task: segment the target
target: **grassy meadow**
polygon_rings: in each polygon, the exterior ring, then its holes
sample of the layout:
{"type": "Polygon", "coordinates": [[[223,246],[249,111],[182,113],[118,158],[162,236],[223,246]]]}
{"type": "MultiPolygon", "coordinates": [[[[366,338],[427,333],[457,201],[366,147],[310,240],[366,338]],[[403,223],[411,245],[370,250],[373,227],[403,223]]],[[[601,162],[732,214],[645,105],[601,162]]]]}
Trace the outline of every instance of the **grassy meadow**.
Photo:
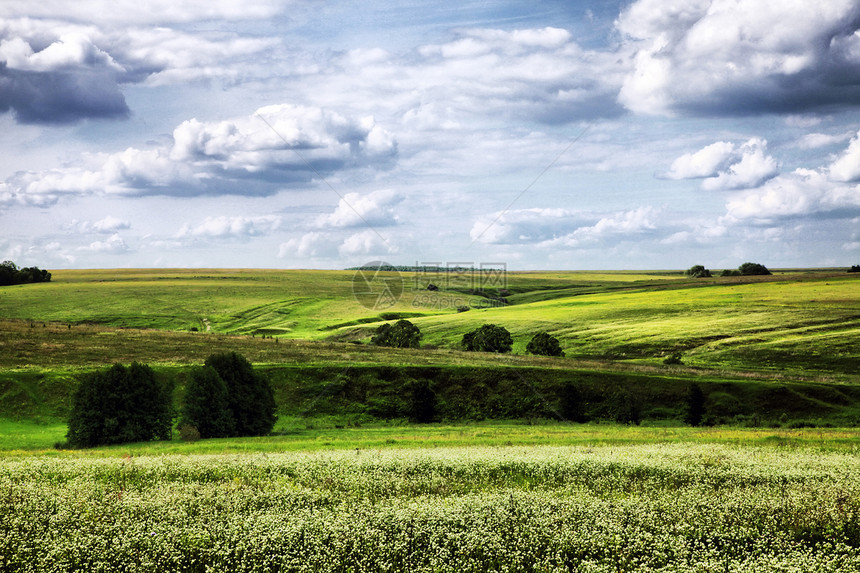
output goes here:
{"type": "MultiPolygon", "coordinates": [[[[354,294],[355,271],[184,270],[128,270],[56,271],[51,283],[8,287],[0,290],[0,319],[17,319],[55,329],[72,326],[84,337],[92,325],[107,339],[119,328],[124,335],[148,338],[146,334],[128,334],[129,329],[160,331],[144,342],[151,362],[185,363],[169,337],[194,331],[221,335],[311,341],[368,341],[373,329],[383,321],[406,317],[422,329],[424,347],[456,350],[464,333],[490,321],[504,326],[514,334],[514,354],[522,354],[532,333],[544,329],[559,338],[568,358],[620,362],[659,363],[668,355],[682,353],[684,364],[712,368],[853,374],[860,355],[860,293],[857,275],[833,271],[779,273],[768,277],[736,277],[690,280],[681,273],[630,273],[540,272],[506,273],[504,280],[440,275],[436,273],[381,273],[379,280],[396,280],[401,293],[395,304],[367,308],[354,294]],[[438,292],[425,290],[429,283],[438,284],[438,292]],[[160,335],[169,341],[159,344],[160,335]]],[[[3,341],[12,350],[0,359],[0,367],[40,366],[39,361],[52,360],[44,351],[17,361],[16,340],[3,341]]],[[[62,358],[70,365],[90,363],[82,347],[62,358]]],[[[84,346],[111,349],[112,343],[96,344],[91,336],[84,346]]],[[[191,339],[182,339],[190,357],[196,358],[191,339]]],[[[73,335],[56,344],[75,344],[73,335]]],[[[7,322],[4,329],[8,334],[15,327],[7,322]]],[[[304,353],[313,361],[316,350],[304,353]]]]}
{"type": "Polygon", "coordinates": [[[625,445],[469,447],[408,450],[390,449],[168,456],[0,458],[0,557],[6,571],[442,571],[643,572],[768,571],[845,572],[860,569],[860,464],[856,452],[685,443],[625,445]]]}
{"type": "Polygon", "coordinates": [[[354,271],[182,270],[57,270],[51,283],[0,288],[0,570],[9,571],[665,571],[860,571],[860,375],[860,277],[834,270],[776,272],[773,276],[688,279],[679,272],[508,272],[503,283],[491,276],[381,273],[372,286],[395,285],[399,299],[381,304],[356,287],[354,271]],[[273,383],[280,417],[271,436],[191,441],[174,440],[77,450],[54,449],[64,438],[72,394],[81,374],[117,362],[143,361],[176,384],[177,405],[181,403],[187,370],[215,352],[236,350],[245,356],[273,383]],[[511,356],[461,352],[461,335],[488,322],[509,328],[515,340],[511,356]],[[367,343],[378,324],[409,318],[424,334],[421,349],[378,348],[367,343]],[[410,388],[423,383],[434,390],[438,422],[410,424],[410,388]],[[683,424],[685,398],[692,382],[704,389],[709,426],[693,428],[683,424]],[[566,358],[526,356],[525,344],[538,329],[560,338],[566,358]],[[642,426],[611,423],[617,407],[633,403],[642,411],[642,426]],[[681,364],[663,364],[671,355],[680,355],[681,364]],[[571,411],[591,422],[571,423],[571,411]]]}

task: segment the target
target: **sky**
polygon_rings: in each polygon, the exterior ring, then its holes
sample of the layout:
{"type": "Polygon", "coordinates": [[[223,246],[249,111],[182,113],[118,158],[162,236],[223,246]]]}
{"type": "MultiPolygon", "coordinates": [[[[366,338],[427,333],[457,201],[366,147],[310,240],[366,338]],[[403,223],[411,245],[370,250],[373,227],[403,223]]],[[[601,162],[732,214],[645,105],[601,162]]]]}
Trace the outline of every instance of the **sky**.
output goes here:
{"type": "Polygon", "coordinates": [[[860,265],[860,4],[855,0],[637,0],[439,1],[163,0],[3,0],[0,4],[0,259],[47,269],[145,267],[348,268],[379,260],[402,265],[505,265],[509,270],[734,268],[748,260],[774,268],[860,265]]]}

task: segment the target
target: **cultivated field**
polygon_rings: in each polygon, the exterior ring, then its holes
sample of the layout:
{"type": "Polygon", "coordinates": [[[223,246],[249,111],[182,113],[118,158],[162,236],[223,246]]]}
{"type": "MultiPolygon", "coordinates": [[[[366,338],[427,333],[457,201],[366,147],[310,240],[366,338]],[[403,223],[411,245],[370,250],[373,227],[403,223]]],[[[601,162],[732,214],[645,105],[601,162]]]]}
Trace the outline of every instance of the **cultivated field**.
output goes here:
{"type": "Polygon", "coordinates": [[[860,467],[856,453],[680,443],[666,445],[437,449],[375,451],[358,449],[330,453],[51,459],[0,459],[0,557],[6,571],[448,571],[452,572],[519,571],[690,571],[857,571],[860,565],[860,467]]]}
{"type": "Polygon", "coordinates": [[[480,284],[480,277],[384,273],[373,280],[398,280],[403,293],[396,304],[376,307],[353,295],[355,273],[350,271],[204,270],[55,271],[52,283],[0,288],[0,571],[39,571],[827,571],[860,571],[860,429],[860,406],[860,287],[858,276],[836,271],[792,271],[761,277],[689,280],[680,273],[508,273],[505,284],[480,284]],[[176,382],[179,402],[188,368],[223,350],[237,350],[272,380],[281,417],[271,437],[129,444],[82,451],[54,450],[65,432],[64,421],[79,374],[115,362],[142,361],[176,382]],[[515,336],[513,356],[461,352],[457,347],[462,334],[485,323],[502,324],[515,336]],[[424,332],[421,350],[385,349],[366,344],[379,323],[407,317],[424,332]],[[438,423],[408,424],[408,390],[415,382],[427,382],[438,397],[438,423]],[[692,428],[682,425],[685,394],[694,381],[704,389],[712,427],[692,428]],[[525,344],[540,329],[560,338],[566,358],[524,356],[525,344]],[[645,418],[641,427],[607,423],[620,396],[638,403],[645,418]],[[599,423],[579,424],[565,419],[565,391],[576,387],[583,412],[599,423]],[[680,354],[682,365],[663,364],[672,354],[680,354]]]}

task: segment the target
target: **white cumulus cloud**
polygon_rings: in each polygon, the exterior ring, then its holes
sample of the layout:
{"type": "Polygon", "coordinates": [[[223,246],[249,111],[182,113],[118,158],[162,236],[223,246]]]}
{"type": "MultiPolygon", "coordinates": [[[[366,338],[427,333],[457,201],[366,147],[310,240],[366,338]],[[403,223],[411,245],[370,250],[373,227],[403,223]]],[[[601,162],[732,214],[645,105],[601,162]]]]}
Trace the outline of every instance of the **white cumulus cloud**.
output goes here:
{"type": "Polygon", "coordinates": [[[177,234],[177,238],[215,238],[219,239],[236,238],[246,238],[270,234],[279,229],[282,221],[279,216],[255,216],[254,217],[240,216],[228,216],[206,217],[203,222],[195,226],[185,224],[177,234]]]}
{"type": "Polygon", "coordinates": [[[717,142],[693,153],[682,155],[673,162],[666,176],[672,179],[688,179],[699,178],[703,179],[702,188],[706,190],[732,190],[756,187],[778,174],[779,168],[777,161],[766,153],[767,142],[760,138],[753,138],[738,146],[729,142],[717,142]]]}
{"type": "Polygon", "coordinates": [[[832,163],[829,168],[830,175],[833,180],[843,182],[854,182],[860,180],[860,132],[851,140],[847,150],[841,154],[839,158],[832,163]]]}
{"type": "Polygon", "coordinates": [[[788,0],[777,2],[722,0],[691,0],[683,2],[667,2],[663,0],[638,0],[623,10],[616,27],[625,39],[624,49],[634,52],[629,58],[632,65],[619,93],[619,101],[631,110],[646,114],[705,113],[711,115],[774,111],[791,112],[837,104],[854,107],[860,91],[860,5],[854,0],[830,0],[823,2],[788,0]]]}
{"type": "Polygon", "coordinates": [[[365,226],[379,227],[397,224],[397,217],[393,208],[403,200],[403,196],[395,191],[391,190],[380,190],[364,195],[357,193],[347,193],[339,201],[334,211],[330,214],[320,216],[316,222],[317,226],[327,228],[345,228],[365,226]]]}

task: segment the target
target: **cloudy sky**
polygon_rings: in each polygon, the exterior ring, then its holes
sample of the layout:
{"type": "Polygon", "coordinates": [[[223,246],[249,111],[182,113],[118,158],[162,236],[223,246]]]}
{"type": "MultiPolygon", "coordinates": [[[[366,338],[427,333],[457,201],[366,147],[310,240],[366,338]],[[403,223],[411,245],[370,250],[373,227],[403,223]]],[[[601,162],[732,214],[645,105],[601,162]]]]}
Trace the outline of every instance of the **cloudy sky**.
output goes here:
{"type": "Polygon", "coordinates": [[[774,267],[860,265],[860,4],[855,0],[681,0],[613,0],[332,2],[291,0],[3,0],[0,4],[0,258],[44,268],[189,267],[343,268],[378,259],[396,263],[506,263],[509,269],[684,269],[696,264],[727,269],[749,260],[774,267]]]}

